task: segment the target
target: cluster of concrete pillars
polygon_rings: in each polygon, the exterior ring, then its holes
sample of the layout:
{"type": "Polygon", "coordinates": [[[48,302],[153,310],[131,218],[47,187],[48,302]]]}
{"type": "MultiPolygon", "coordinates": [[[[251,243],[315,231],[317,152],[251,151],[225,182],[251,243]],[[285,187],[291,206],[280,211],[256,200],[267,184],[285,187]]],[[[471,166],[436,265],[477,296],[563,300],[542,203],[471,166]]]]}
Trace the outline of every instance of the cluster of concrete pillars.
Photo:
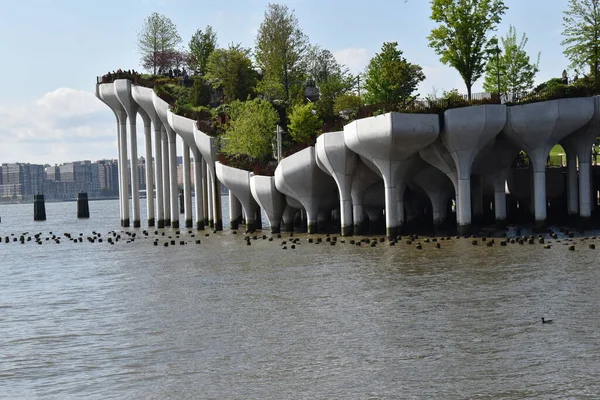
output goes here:
{"type": "Polygon", "coordinates": [[[113,83],[96,84],[96,96],[114,111],[117,124],[117,142],[118,152],[120,220],[123,227],[141,227],[139,176],[138,170],[137,115],[141,117],[144,127],[147,193],[146,199],[147,223],[149,227],[180,227],[180,215],[178,205],[177,158],[177,135],[181,136],[184,143],[183,154],[184,226],[191,229],[194,225],[198,229],[202,229],[206,226],[216,229],[222,229],[220,205],[220,188],[210,176],[211,170],[214,177],[214,162],[206,160],[196,143],[195,134],[204,135],[201,131],[195,132],[194,122],[186,118],[180,120],[169,111],[169,105],[157,96],[152,89],[132,85],[130,80],[117,80],[113,83]],[[195,194],[195,207],[192,206],[192,165],[194,170],[193,183],[195,194]],[[191,153],[195,156],[192,164],[191,153]]]}

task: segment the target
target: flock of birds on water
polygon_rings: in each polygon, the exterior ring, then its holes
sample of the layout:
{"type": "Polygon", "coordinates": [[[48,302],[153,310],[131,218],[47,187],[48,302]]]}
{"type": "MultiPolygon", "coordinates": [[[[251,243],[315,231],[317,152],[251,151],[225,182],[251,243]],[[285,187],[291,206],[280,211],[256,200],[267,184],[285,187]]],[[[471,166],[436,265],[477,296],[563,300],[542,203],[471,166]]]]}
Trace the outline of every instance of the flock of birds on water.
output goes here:
{"type": "MultiPolygon", "coordinates": [[[[19,244],[34,243],[40,245],[47,243],[59,244],[69,242],[76,244],[81,243],[106,243],[113,245],[120,243],[133,243],[138,239],[147,239],[153,237],[153,245],[167,247],[171,246],[192,244],[201,245],[201,236],[191,230],[187,231],[176,230],[171,232],[142,230],[140,235],[136,232],[122,230],[120,231],[110,231],[104,235],[95,231],[88,235],[82,233],[76,234],[65,232],[61,236],[51,232],[47,234],[40,232],[33,234],[27,232],[0,236],[0,245],[15,243],[19,244]]],[[[441,249],[443,241],[451,241],[453,237],[421,237],[414,235],[391,237],[367,237],[351,239],[328,234],[311,235],[303,234],[298,237],[292,232],[281,234],[267,235],[246,231],[242,236],[247,246],[251,246],[253,241],[262,240],[272,242],[276,239],[281,240],[280,244],[281,250],[294,249],[301,244],[301,237],[305,239],[305,243],[320,245],[326,243],[332,246],[339,244],[370,247],[386,246],[393,246],[404,244],[418,250],[424,250],[424,244],[428,244],[437,249],[441,249]]],[[[552,242],[540,234],[537,238],[532,235],[499,239],[499,246],[504,247],[510,244],[528,245],[541,244],[545,250],[552,248],[552,242]]],[[[550,237],[554,242],[568,246],[568,251],[575,251],[575,245],[578,241],[592,250],[596,248],[595,243],[589,243],[599,237],[591,237],[575,238],[572,233],[566,232],[567,237],[560,239],[556,233],[551,233],[550,237]]],[[[494,247],[497,242],[494,238],[467,236],[456,236],[455,240],[470,239],[473,246],[478,246],[480,243],[488,247],[494,247]]],[[[551,324],[554,320],[542,318],[542,324],[551,324]]],[[[238,235],[238,230],[230,230],[231,235],[238,235]]],[[[204,233],[205,238],[210,237],[210,233],[204,233]]]]}

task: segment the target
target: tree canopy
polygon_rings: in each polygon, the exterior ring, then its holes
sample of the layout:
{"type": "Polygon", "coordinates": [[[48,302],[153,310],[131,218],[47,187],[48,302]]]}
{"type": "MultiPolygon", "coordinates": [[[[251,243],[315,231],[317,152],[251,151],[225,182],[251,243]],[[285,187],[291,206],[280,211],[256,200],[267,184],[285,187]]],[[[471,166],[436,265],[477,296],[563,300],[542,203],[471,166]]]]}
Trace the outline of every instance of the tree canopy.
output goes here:
{"type": "Polygon", "coordinates": [[[306,104],[298,104],[293,107],[290,116],[289,133],[294,140],[299,143],[309,144],[316,135],[320,133],[323,126],[323,122],[319,117],[314,109],[312,103],[306,104]]]}
{"type": "Polygon", "coordinates": [[[561,45],[565,46],[564,51],[565,56],[571,61],[571,68],[583,70],[588,68],[593,79],[596,87],[600,86],[600,82],[598,78],[600,63],[600,0],[569,0],[569,8],[564,11],[563,22],[563,33],[564,39],[561,45]]]}
{"type": "Polygon", "coordinates": [[[155,76],[159,68],[168,69],[173,61],[173,57],[178,53],[177,46],[182,42],[175,25],[169,18],[161,14],[154,12],[145,19],[142,29],[138,34],[138,47],[141,57],[141,65],[146,69],[151,70],[155,76]]]}
{"type": "Polygon", "coordinates": [[[528,41],[527,37],[524,33],[519,41],[517,38],[517,33],[515,27],[511,25],[506,36],[501,38],[502,48],[497,56],[491,57],[488,62],[484,84],[484,90],[491,92],[498,92],[498,80],[500,84],[500,93],[504,93],[512,95],[512,97],[525,92],[533,88],[535,76],[539,70],[539,64],[540,52],[538,54],[536,63],[532,63],[529,56],[524,49],[528,41]]]}
{"type": "Polygon", "coordinates": [[[271,158],[273,153],[273,142],[275,139],[275,131],[279,118],[277,112],[269,102],[259,99],[255,99],[244,102],[236,101],[231,104],[231,110],[230,114],[231,118],[229,125],[222,137],[222,151],[229,155],[237,157],[248,157],[255,160],[265,161],[271,158]]]}
{"type": "Polygon", "coordinates": [[[189,43],[189,67],[195,72],[201,75],[205,74],[207,69],[208,59],[210,55],[217,47],[217,34],[213,30],[211,26],[207,25],[204,31],[200,30],[197,30],[192,37],[189,43]]]}
{"type": "Polygon", "coordinates": [[[265,17],[258,30],[256,41],[255,56],[257,67],[261,70],[263,78],[258,87],[258,91],[271,99],[283,100],[289,103],[295,97],[294,88],[299,90],[304,82],[304,55],[309,41],[300,28],[295,14],[286,5],[269,4],[265,13],[265,17]]]}
{"type": "Polygon", "coordinates": [[[410,103],[414,98],[413,94],[419,83],[425,79],[421,66],[409,62],[402,56],[403,52],[397,48],[398,42],[385,42],[382,47],[381,52],[376,54],[370,61],[366,71],[365,90],[365,101],[370,104],[382,104],[386,111],[396,110],[400,106],[410,103]]]}
{"type": "Polygon", "coordinates": [[[227,49],[218,49],[211,53],[207,63],[206,78],[211,84],[213,88],[222,90],[224,103],[229,103],[235,100],[246,100],[253,92],[257,79],[257,75],[253,67],[252,62],[249,57],[250,49],[245,49],[238,45],[232,45],[227,49]]]}
{"type": "Polygon", "coordinates": [[[469,101],[471,98],[471,90],[474,83],[483,75],[488,57],[492,54],[494,42],[488,36],[490,32],[495,30],[507,8],[502,0],[431,0],[432,10],[431,19],[439,24],[428,37],[430,46],[437,54],[441,56],[440,60],[443,64],[450,65],[458,71],[466,85],[469,101]]]}

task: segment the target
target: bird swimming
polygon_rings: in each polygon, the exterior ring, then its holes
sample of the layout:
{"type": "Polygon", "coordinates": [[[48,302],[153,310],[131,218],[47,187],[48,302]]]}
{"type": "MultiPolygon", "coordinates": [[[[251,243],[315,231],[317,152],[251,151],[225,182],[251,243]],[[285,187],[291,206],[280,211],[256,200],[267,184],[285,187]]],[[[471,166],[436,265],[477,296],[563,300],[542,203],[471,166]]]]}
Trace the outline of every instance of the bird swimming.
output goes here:
{"type": "Polygon", "coordinates": [[[553,323],[553,320],[545,320],[543,316],[542,318],[542,323],[553,323]]]}

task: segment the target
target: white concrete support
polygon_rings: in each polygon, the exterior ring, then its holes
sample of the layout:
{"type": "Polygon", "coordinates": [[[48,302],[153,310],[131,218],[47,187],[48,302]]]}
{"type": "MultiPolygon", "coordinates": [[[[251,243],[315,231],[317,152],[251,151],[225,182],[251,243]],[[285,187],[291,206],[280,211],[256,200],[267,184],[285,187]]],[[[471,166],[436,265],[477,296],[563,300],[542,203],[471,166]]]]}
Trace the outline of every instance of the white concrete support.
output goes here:
{"type": "MultiPolygon", "coordinates": [[[[294,207],[293,207],[286,203],[283,214],[282,215],[282,230],[284,231],[293,232],[294,224],[294,219],[298,211],[298,209],[294,207]]],[[[287,202],[287,197],[286,200],[287,202]]]]}
{"type": "Polygon", "coordinates": [[[271,233],[280,233],[281,229],[281,221],[286,205],[285,196],[276,189],[274,177],[255,175],[250,176],[250,185],[252,196],[259,206],[260,208],[264,210],[269,220],[271,233]]]}
{"type": "Polygon", "coordinates": [[[547,213],[546,194],[546,185],[545,170],[547,157],[551,148],[566,137],[586,125],[593,118],[595,111],[595,98],[569,98],[509,107],[508,120],[505,130],[506,135],[521,148],[526,151],[533,165],[534,177],[534,199],[536,224],[540,227],[545,226],[547,213]]]}
{"type": "Polygon", "coordinates": [[[177,163],[176,134],[167,126],[168,147],[169,153],[169,170],[170,190],[171,200],[170,198],[171,214],[171,228],[180,228],[179,221],[178,193],[177,170],[177,163]]]}
{"type": "Polygon", "coordinates": [[[567,198],[568,214],[572,216],[579,214],[578,182],[577,163],[577,159],[576,152],[572,150],[573,151],[567,151],[567,198]]]}
{"type": "Polygon", "coordinates": [[[152,138],[152,133],[151,120],[147,113],[142,109],[138,110],[138,111],[143,120],[144,124],[145,146],[145,170],[146,192],[146,199],[147,219],[148,227],[155,227],[155,210],[153,177],[152,138]]]}
{"type": "MultiPolygon", "coordinates": [[[[252,195],[250,185],[251,173],[247,171],[224,165],[219,162],[215,162],[215,170],[218,180],[223,183],[241,204],[246,225],[247,225],[247,230],[251,232],[258,229],[256,218],[258,206],[252,195]]],[[[229,216],[231,220],[238,217],[236,213],[229,216]]]]}
{"type": "Polygon", "coordinates": [[[165,225],[164,209],[163,168],[163,160],[161,146],[162,141],[161,130],[163,124],[156,111],[153,101],[154,92],[153,89],[135,85],[131,87],[131,92],[133,99],[139,106],[138,111],[144,120],[144,125],[146,129],[146,118],[150,119],[152,123],[154,132],[154,169],[156,198],[156,215],[154,213],[154,193],[152,181],[152,172],[153,174],[151,151],[152,142],[149,136],[149,132],[145,129],[146,137],[146,161],[147,203],[149,226],[155,226],[151,221],[156,216],[156,226],[163,229],[165,225]]]}
{"type": "Polygon", "coordinates": [[[390,113],[382,115],[357,120],[344,127],[344,137],[346,145],[354,152],[368,159],[377,166],[383,178],[385,187],[386,215],[386,236],[393,237],[397,235],[401,219],[399,215],[399,202],[406,184],[405,177],[406,160],[423,148],[434,142],[439,133],[439,116],[432,114],[411,114],[390,113]]]}
{"type": "Polygon", "coordinates": [[[345,144],[343,131],[335,132],[325,133],[317,138],[316,146],[317,158],[317,164],[322,170],[332,176],[336,183],[338,188],[340,201],[340,223],[341,227],[340,231],[342,236],[348,236],[353,234],[353,211],[351,194],[353,177],[358,164],[358,155],[350,150],[345,144]]]}
{"type": "Polygon", "coordinates": [[[126,135],[127,113],[117,96],[114,83],[105,83],[103,84],[97,84],[95,88],[95,95],[112,110],[115,116],[117,124],[118,171],[119,181],[120,217],[121,226],[125,227],[129,227],[130,223],[129,216],[129,202],[127,172],[127,140],[126,135]],[[125,142],[125,146],[123,149],[123,139],[125,142]]]}
{"type": "Polygon", "coordinates": [[[207,164],[204,160],[203,162],[203,194],[205,202],[204,201],[205,215],[205,226],[207,226],[214,229],[214,221],[212,204],[211,185],[211,179],[207,164]]]}
{"type": "Polygon", "coordinates": [[[185,227],[190,229],[193,225],[191,189],[191,165],[190,152],[190,148],[184,141],[183,146],[183,175],[184,203],[184,209],[185,227]]]}
{"type": "Polygon", "coordinates": [[[204,230],[204,223],[205,219],[204,214],[204,199],[203,190],[202,167],[203,162],[200,152],[196,149],[194,152],[194,180],[195,202],[195,214],[196,230],[204,230]]]}
{"type": "Polygon", "coordinates": [[[579,164],[579,195],[580,217],[583,219],[587,219],[591,218],[592,208],[591,171],[590,158],[589,156],[584,159],[580,159],[579,164]]]}
{"type": "Polygon", "coordinates": [[[494,202],[495,220],[498,225],[502,225],[506,223],[507,215],[506,190],[506,183],[508,174],[510,169],[506,168],[499,171],[492,177],[493,181],[494,191],[494,202]]]}
{"type": "Polygon", "coordinates": [[[165,224],[164,203],[163,169],[162,138],[161,131],[162,123],[154,124],[154,149],[155,179],[156,201],[157,223],[157,228],[164,228],[165,224]]]}
{"type": "Polygon", "coordinates": [[[459,232],[467,234],[470,230],[472,209],[471,208],[471,175],[472,165],[478,153],[493,140],[502,130],[506,124],[507,118],[507,107],[503,105],[485,105],[468,107],[446,110],[444,114],[444,128],[439,137],[454,161],[458,178],[458,196],[457,203],[459,203],[459,232]]]}
{"type": "Polygon", "coordinates": [[[447,213],[447,202],[451,199],[454,192],[454,188],[452,183],[448,177],[435,167],[431,166],[427,166],[422,168],[415,176],[413,180],[427,195],[431,202],[433,214],[433,223],[436,228],[444,224],[448,218],[447,213]]]}
{"type": "Polygon", "coordinates": [[[137,228],[141,227],[140,216],[139,174],[138,169],[137,140],[137,130],[136,123],[139,106],[133,99],[131,85],[131,81],[126,79],[119,79],[114,82],[116,95],[128,115],[129,123],[130,145],[131,160],[129,166],[131,170],[131,182],[132,212],[133,226],[137,228]]]}
{"type": "Polygon", "coordinates": [[[162,155],[163,188],[164,204],[164,210],[165,226],[171,226],[171,189],[169,167],[169,143],[167,133],[164,124],[161,129],[162,155]]]}
{"type": "Polygon", "coordinates": [[[334,208],[337,202],[337,187],[334,180],[317,166],[315,150],[314,147],[309,147],[281,160],[275,171],[275,182],[277,189],[282,193],[298,201],[307,213],[307,227],[308,233],[317,233],[317,218],[319,210],[325,210],[329,211],[334,208]]]}
{"type": "Polygon", "coordinates": [[[209,178],[209,185],[207,185],[207,193],[209,193],[209,198],[208,205],[209,225],[211,216],[214,220],[212,225],[217,232],[223,229],[221,204],[220,184],[215,174],[215,163],[217,159],[217,155],[218,145],[216,139],[207,135],[198,129],[196,124],[193,125],[193,136],[197,147],[201,153],[206,164],[206,171],[209,178]]]}
{"type": "Polygon", "coordinates": [[[482,180],[481,176],[477,175],[472,175],[471,177],[472,215],[476,220],[481,220],[483,217],[483,193],[482,180]]]}
{"type": "Polygon", "coordinates": [[[208,226],[213,229],[215,228],[214,221],[214,196],[213,191],[214,187],[213,182],[213,177],[211,173],[210,174],[210,169],[207,168],[207,185],[206,189],[207,193],[208,214],[208,226]]]}
{"type": "Polygon", "coordinates": [[[365,213],[364,209],[365,203],[365,195],[368,189],[382,181],[382,178],[375,172],[365,164],[365,163],[360,156],[353,178],[351,190],[351,197],[353,208],[353,233],[357,235],[365,233],[364,218],[365,213]]]}
{"type": "Polygon", "coordinates": [[[231,190],[229,192],[229,206],[230,228],[231,230],[239,229],[239,224],[242,217],[242,208],[241,204],[237,198],[231,190]]]}
{"type": "MultiPolygon", "coordinates": [[[[461,220],[462,216],[460,210],[460,203],[458,200],[460,196],[459,181],[456,166],[449,152],[442,143],[440,139],[436,141],[419,152],[420,157],[425,161],[436,168],[447,176],[452,184],[455,193],[454,197],[456,202],[456,218],[457,226],[461,226],[461,220]]],[[[469,204],[470,202],[470,192],[469,194],[469,204]]],[[[465,190],[463,186],[463,191],[465,190]]]]}

